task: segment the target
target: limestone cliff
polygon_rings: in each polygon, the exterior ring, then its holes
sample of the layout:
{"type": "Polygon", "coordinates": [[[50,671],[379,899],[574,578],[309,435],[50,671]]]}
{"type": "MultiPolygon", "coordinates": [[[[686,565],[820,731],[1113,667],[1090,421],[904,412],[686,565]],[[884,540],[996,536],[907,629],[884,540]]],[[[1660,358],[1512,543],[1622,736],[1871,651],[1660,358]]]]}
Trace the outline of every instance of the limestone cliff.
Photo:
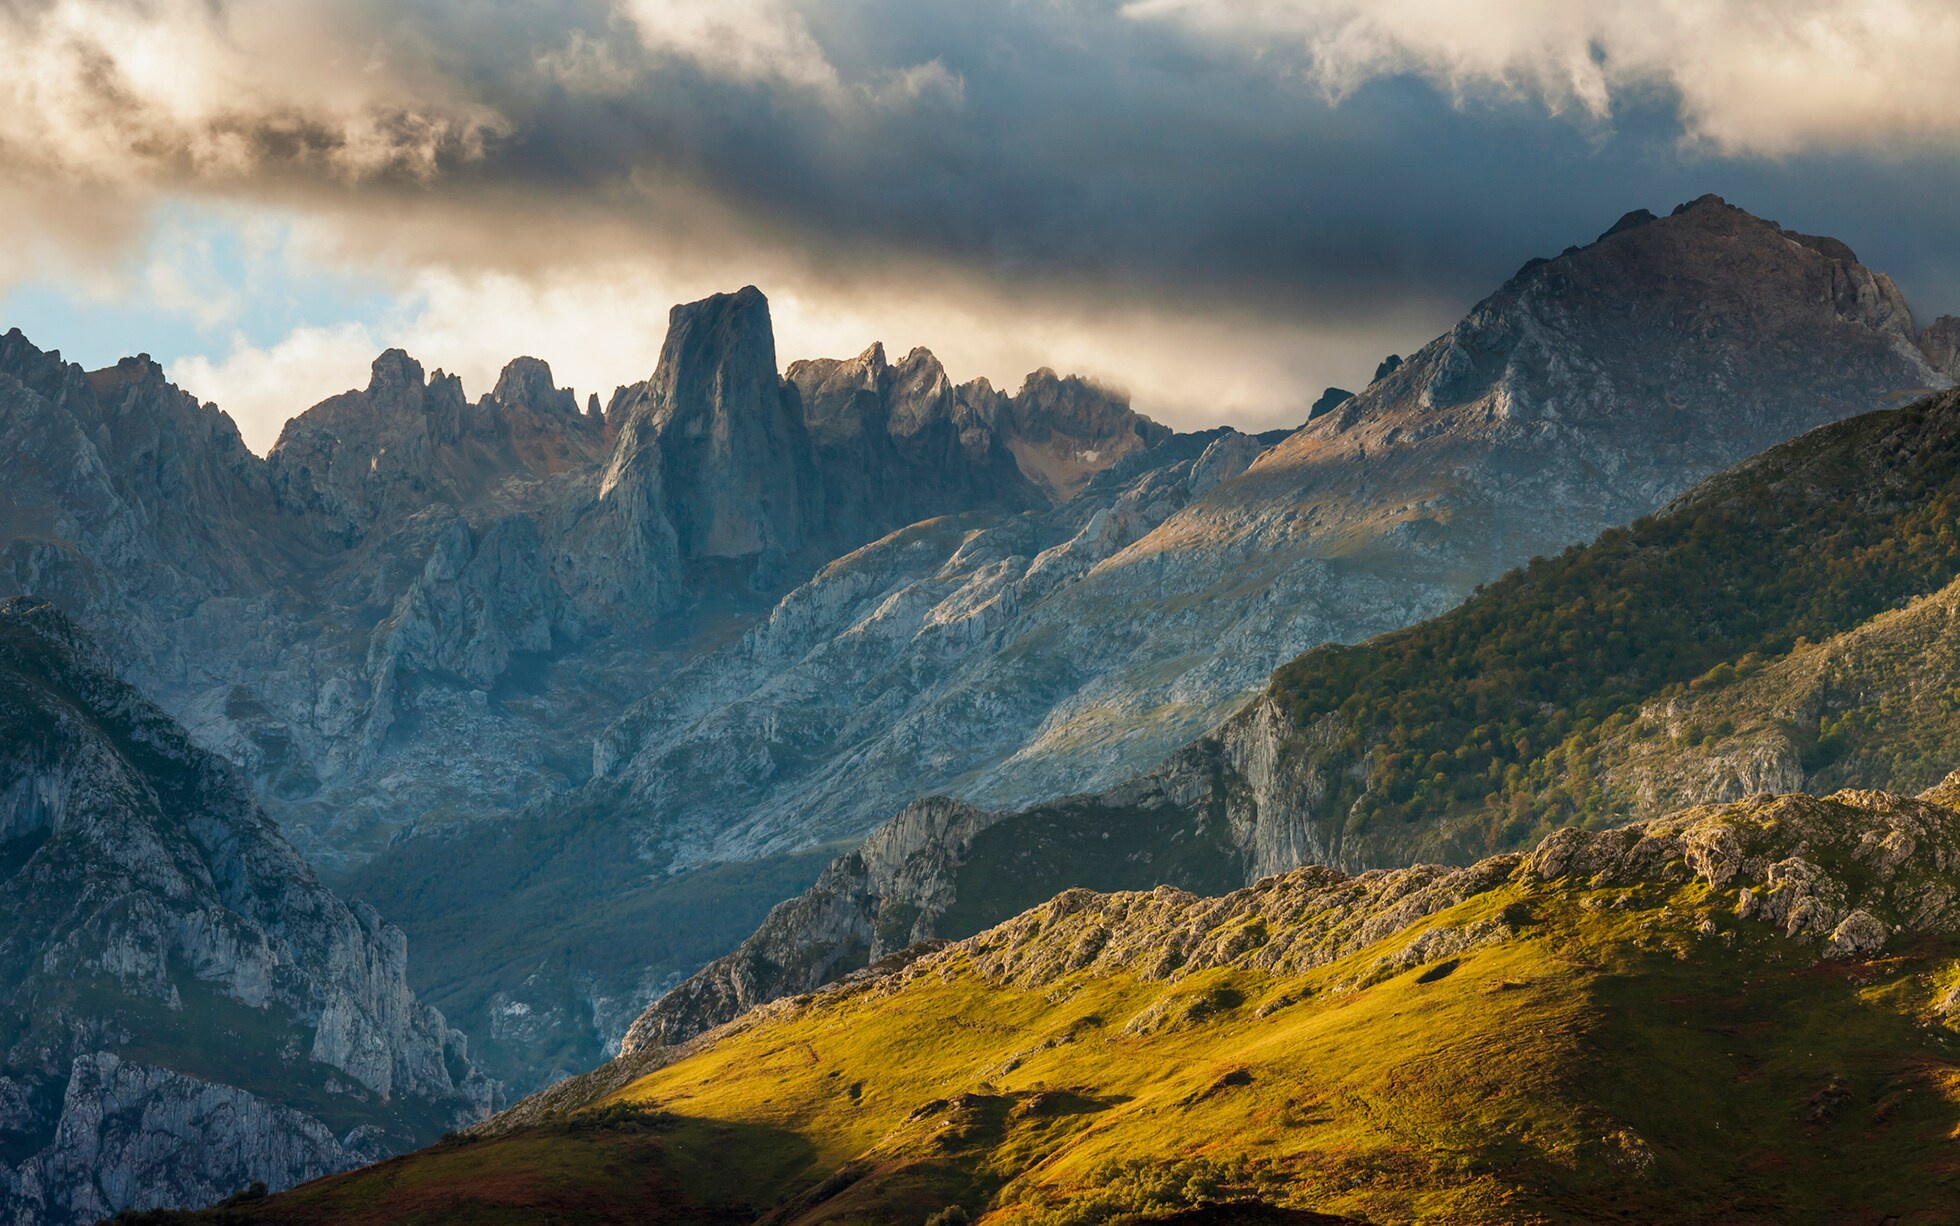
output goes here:
{"type": "Polygon", "coordinates": [[[493,1106],[494,1086],[470,1067],[465,1040],[408,988],[405,937],[365,906],[345,904],[324,887],[256,805],[244,780],[111,673],[108,661],[51,606],[15,599],[0,605],[0,990],[7,1000],[0,1049],[0,1130],[8,1157],[0,1176],[7,1220],[20,1223],[92,1221],[127,1208],[204,1204],[256,1180],[280,1187],[420,1143],[479,1117],[493,1106]]]}

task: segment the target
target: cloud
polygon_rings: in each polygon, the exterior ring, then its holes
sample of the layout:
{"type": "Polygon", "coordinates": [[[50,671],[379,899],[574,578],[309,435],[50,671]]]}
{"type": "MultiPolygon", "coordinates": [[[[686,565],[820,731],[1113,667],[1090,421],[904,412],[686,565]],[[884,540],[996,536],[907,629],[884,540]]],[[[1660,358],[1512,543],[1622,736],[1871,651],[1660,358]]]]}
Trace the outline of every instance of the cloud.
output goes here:
{"type": "Polygon", "coordinates": [[[480,156],[484,141],[505,126],[493,109],[456,92],[421,46],[392,46],[378,37],[386,28],[368,3],[296,4],[267,0],[26,0],[0,8],[0,101],[8,115],[0,156],[14,167],[113,187],[184,178],[237,179],[279,162],[352,179],[394,172],[427,178],[449,160],[480,156]]]}
{"type": "Polygon", "coordinates": [[[783,0],[621,0],[621,6],[649,52],[682,57],[710,72],[739,81],[780,83],[828,93],[842,88],[840,78],[802,16],[783,0]]]}
{"type": "Polygon", "coordinates": [[[1806,150],[1867,148],[1875,140],[1950,147],[1960,136],[1960,80],[1934,67],[1960,58],[1960,10],[1947,0],[1318,0],[1264,0],[1239,5],[1210,0],[1130,0],[1123,11],[1134,20],[1168,23],[1286,61],[1292,58],[1336,100],[1370,80],[1402,74],[1422,75],[1459,97],[1477,94],[1535,98],[1551,109],[1607,122],[1620,102],[1657,89],[1676,97],[1686,138],[1726,154],[1782,156],[1806,150]]]}

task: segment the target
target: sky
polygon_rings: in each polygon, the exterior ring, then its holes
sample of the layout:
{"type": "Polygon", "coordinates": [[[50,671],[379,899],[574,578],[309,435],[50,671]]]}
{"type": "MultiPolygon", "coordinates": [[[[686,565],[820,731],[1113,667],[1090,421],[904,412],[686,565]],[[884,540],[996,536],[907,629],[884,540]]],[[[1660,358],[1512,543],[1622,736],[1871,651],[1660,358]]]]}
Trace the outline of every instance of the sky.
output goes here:
{"type": "Polygon", "coordinates": [[[1632,208],[1666,209],[1710,191],[1794,229],[1837,236],[1900,284],[1923,322],[1960,305],[1960,18],[1944,0],[0,0],[0,225],[0,323],[91,367],[148,351],[187,389],[226,408],[261,452],[290,415],[365,380],[374,354],[397,345],[482,393],[512,356],[541,356],[583,398],[650,375],[672,304],[755,283],[771,297],[780,360],[928,346],[958,379],[984,376],[1009,389],[1044,364],[1127,389],[1139,409],[1182,428],[1294,425],[1325,386],[1362,387],[1383,355],[1419,348],[1530,258],[1589,241],[1632,208]]]}

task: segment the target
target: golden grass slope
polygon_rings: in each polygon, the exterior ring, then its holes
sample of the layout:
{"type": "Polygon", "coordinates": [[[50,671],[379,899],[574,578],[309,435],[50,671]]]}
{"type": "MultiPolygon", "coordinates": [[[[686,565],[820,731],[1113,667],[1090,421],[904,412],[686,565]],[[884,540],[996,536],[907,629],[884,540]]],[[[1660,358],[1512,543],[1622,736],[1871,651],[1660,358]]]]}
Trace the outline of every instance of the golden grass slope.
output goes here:
{"type": "Polygon", "coordinates": [[[1094,1223],[1131,1220],[1449,1222],[1947,1222],[1960,1220],[1960,1036],[1948,1019],[1960,996],[1960,815],[1948,786],[1917,800],[1880,793],[1760,797],[1607,832],[1559,831],[1529,855],[1357,876],[1307,868],[1213,900],[1171,890],[1103,896],[1075,890],[964,943],[754,1012],[682,1048],[646,1053],[522,1105],[477,1136],[218,1215],[250,1222],[499,1220],[658,1221],[1094,1223]]]}

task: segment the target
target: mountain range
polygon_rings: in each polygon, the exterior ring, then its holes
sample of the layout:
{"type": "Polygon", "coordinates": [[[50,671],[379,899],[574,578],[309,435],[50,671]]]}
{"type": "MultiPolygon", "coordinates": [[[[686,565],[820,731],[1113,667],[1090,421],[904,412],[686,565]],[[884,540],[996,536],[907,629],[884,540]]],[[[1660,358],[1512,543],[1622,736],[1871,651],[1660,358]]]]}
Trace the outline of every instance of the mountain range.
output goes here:
{"type": "Polygon", "coordinates": [[[1960,394],[1950,393],[1819,429],[1706,482],[1652,517],[1511,573],[1443,616],[1356,646],[1322,646],[1277,671],[1265,693],[1216,732],[1120,787],[1011,812],[938,799],[918,801],[828,868],[808,893],[780,907],[748,942],[657,1001],[628,1036],[627,1048],[681,1041],[772,997],[804,991],[920,941],[967,936],[1070,886],[1128,890],[1164,883],[1213,894],[1307,862],[1360,870],[1437,859],[1460,862],[1530,844],[1566,824],[1595,829],[1693,805],[1847,782],[1903,789],[1930,787],[1952,766],[1951,715],[1960,669],[1944,647],[1960,564],[1951,529],[1960,493],[1960,394]]]}
{"type": "MultiPolygon", "coordinates": [[[[1383,370],[1374,385],[1284,438],[1219,435],[1139,450],[1046,514],[928,520],[833,561],[786,595],[745,634],[694,658],[596,737],[591,782],[533,807],[493,839],[474,828],[425,825],[348,880],[471,977],[431,988],[443,1009],[525,1052],[517,1064],[563,1071],[612,1047],[631,1018],[625,1003],[659,994],[698,964],[702,926],[786,882],[809,883],[824,860],[924,795],[942,795],[991,813],[1127,784],[1234,716],[1280,666],[1321,642],[1356,642],[1442,612],[1517,563],[1562,549],[1657,508],[1698,479],[1811,427],[1948,384],[1938,323],[1920,332],[1897,289],[1835,241],[1791,233],[1711,196],[1662,217],[1633,213],[1589,245],[1529,264],[1446,335],[1383,370]],[[474,886],[524,877],[521,905],[474,886]],[[648,934],[635,959],[618,960],[621,926],[648,934]],[[604,918],[578,920],[599,881],[604,918]],[[563,1036],[582,1035],[569,1062],[563,1036]]],[[[1270,866],[1325,859],[1326,847],[1300,842],[1270,849],[1270,866]]],[[[889,943],[822,936],[842,966],[889,943]]],[[[876,379],[876,351],[837,374],[851,386],[876,379]]]]}
{"type": "MultiPolygon", "coordinates": [[[[766,1004],[837,980],[900,1001],[922,975],[962,975],[989,929],[1036,947],[1047,899],[1074,888],[1230,894],[1314,863],[1361,876],[1435,857],[1522,883],[1519,850],[1704,803],[1839,782],[1917,792],[1943,776],[1950,534],[1950,442],[1955,322],[1918,329],[1897,289],[1835,241],[1793,233],[1707,196],[1663,217],[1634,212],[1590,244],[1529,264],[1451,330],[1289,432],[1172,434],[1096,383],[1038,370],[1015,395],[952,381],[926,351],[778,365],[766,301],[752,289],[676,308],[652,378],[580,408],[538,361],[518,359],[482,400],[395,350],[376,360],[370,383],[299,414],[264,460],[144,357],[91,374],[10,334],[0,344],[0,583],[65,610],[59,639],[155,701],[146,724],[229,780],[267,839],[289,838],[290,879],[381,933],[421,1034],[445,1054],[451,1123],[488,1108],[491,1076],[521,1094],[623,1055],[438,1153],[467,1173],[475,1146],[643,1145],[666,1154],[674,1113],[580,1094],[664,1067],[714,1067],[714,1027],[767,1044],[806,1007],[766,1004]]],[[[880,1152],[797,1131],[774,1173],[737,1188],[632,1165],[647,1194],[715,1212],[817,1213],[880,1152]]],[[[275,1186],[428,1138],[424,1129],[336,1134],[312,1115],[336,1150],[265,1172],[220,1162],[193,1191],[100,1194],[107,1208],[209,1199],[252,1176],[275,1186]]],[[[1068,1213],[1073,1190],[989,1183],[956,1162],[940,1210],[1068,1213]]],[[[80,1025],[129,1037],[39,1060],[39,1103],[82,1054],[139,1063],[157,1019],[80,1025]]],[[[1367,1198],[1296,1204],[1208,1166],[1193,1183],[1276,1212],[1393,1213],[1367,1198]]],[[[337,1024],[320,991],[280,999],[280,1066],[337,1024]]],[[[199,806],[150,781],[157,803],[122,807],[121,823],[191,821],[199,806]]],[[[264,1099],[263,1064],[219,1070],[156,1066],[264,1099]]],[[[12,1197],[62,1156],[9,1148],[12,1197]]],[[[178,992],[207,993],[229,973],[194,958],[178,992]]],[[[67,887],[18,876],[27,912],[67,887]]],[[[1894,899],[1876,904],[1888,932],[1913,927],[1894,899]]],[[[31,802],[20,855],[41,856],[31,802]]],[[[1580,923],[1560,940],[1620,940],[1580,923]]],[[[1853,797],[1831,813],[1893,812],[1853,797]]],[[[341,958],[316,942],[294,964],[341,958]]],[[[62,617],[30,600],[14,616],[62,617]]]]}

